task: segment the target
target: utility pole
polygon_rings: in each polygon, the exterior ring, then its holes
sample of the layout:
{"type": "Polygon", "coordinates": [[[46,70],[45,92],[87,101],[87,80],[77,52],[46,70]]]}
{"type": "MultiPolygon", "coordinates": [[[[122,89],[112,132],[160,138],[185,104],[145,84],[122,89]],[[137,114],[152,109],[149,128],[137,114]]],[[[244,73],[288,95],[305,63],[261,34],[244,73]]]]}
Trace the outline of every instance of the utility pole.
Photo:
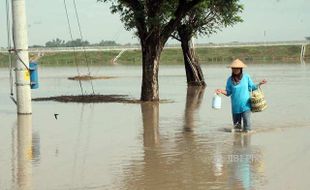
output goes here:
{"type": "Polygon", "coordinates": [[[32,114],[31,97],[30,78],[29,67],[28,46],[27,25],[25,7],[25,0],[12,0],[12,6],[13,28],[13,39],[14,49],[16,57],[15,73],[16,83],[16,87],[17,109],[17,114],[24,114],[28,115],[32,114]]]}

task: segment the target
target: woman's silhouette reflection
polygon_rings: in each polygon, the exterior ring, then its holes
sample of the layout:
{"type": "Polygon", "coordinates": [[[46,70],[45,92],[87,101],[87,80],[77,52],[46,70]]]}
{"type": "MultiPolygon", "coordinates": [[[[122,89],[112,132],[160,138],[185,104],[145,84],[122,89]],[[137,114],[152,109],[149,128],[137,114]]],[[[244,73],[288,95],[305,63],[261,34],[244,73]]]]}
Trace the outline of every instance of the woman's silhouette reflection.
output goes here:
{"type": "Polygon", "coordinates": [[[264,165],[261,152],[259,148],[251,145],[251,134],[234,134],[234,138],[232,150],[232,154],[228,155],[228,159],[230,167],[231,173],[229,183],[231,187],[244,189],[246,190],[251,189],[257,185],[253,184],[263,180],[262,179],[263,167],[264,165]]]}

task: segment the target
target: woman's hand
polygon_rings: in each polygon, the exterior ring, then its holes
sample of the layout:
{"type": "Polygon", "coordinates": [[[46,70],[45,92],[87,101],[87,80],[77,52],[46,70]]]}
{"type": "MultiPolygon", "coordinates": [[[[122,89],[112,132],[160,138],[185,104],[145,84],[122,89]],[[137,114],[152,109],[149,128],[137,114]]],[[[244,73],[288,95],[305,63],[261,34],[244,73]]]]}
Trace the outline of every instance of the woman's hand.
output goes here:
{"type": "Polygon", "coordinates": [[[226,96],[227,96],[227,91],[222,89],[216,89],[215,92],[217,95],[222,94],[226,96]]]}
{"type": "Polygon", "coordinates": [[[215,91],[217,95],[222,94],[223,94],[223,91],[225,90],[220,89],[216,89],[215,91]]]}
{"type": "Polygon", "coordinates": [[[263,80],[259,82],[259,86],[260,85],[267,83],[267,80],[263,79],[263,80]]]}

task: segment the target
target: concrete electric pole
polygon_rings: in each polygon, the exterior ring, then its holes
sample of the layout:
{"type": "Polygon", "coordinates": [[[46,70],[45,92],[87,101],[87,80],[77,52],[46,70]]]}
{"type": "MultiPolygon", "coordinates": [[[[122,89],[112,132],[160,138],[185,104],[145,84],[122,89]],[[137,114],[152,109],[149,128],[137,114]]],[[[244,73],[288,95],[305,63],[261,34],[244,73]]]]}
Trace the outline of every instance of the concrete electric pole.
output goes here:
{"type": "Polygon", "coordinates": [[[15,74],[16,80],[16,87],[17,109],[17,114],[32,114],[31,98],[30,77],[29,67],[28,46],[27,25],[25,7],[25,0],[12,0],[12,7],[13,27],[12,25],[13,31],[13,37],[14,49],[16,56],[15,74]]]}

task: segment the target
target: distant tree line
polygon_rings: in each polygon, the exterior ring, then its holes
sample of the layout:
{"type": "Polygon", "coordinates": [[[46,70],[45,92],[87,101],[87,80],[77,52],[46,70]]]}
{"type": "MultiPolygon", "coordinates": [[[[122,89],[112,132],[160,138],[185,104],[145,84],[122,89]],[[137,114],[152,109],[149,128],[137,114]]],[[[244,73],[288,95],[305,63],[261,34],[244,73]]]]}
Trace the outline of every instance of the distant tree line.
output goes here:
{"type": "Polygon", "coordinates": [[[78,39],[67,41],[58,38],[54,39],[45,43],[45,46],[39,45],[34,45],[29,47],[35,47],[33,48],[40,47],[77,47],[94,46],[118,46],[121,45],[115,42],[116,41],[112,41],[106,40],[108,41],[103,40],[98,43],[91,44],[90,42],[86,40],[78,39]]]}

